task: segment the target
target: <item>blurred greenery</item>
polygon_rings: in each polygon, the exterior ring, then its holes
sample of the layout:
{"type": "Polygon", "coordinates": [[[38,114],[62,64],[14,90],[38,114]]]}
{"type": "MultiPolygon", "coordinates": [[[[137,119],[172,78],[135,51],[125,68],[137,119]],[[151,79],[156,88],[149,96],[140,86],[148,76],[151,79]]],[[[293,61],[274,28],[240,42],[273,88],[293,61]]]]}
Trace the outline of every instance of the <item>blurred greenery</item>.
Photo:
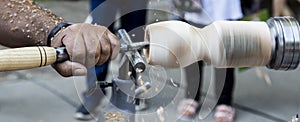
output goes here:
{"type": "Polygon", "coordinates": [[[266,21],[269,17],[268,10],[267,9],[263,9],[253,14],[246,16],[240,20],[244,21],[254,21],[252,20],[266,21]]]}
{"type": "Polygon", "coordinates": [[[240,72],[238,73],[246,71],[251,68],[247,67],[240,67],[238,69],[237,67],[237,71],[240,72]]]}

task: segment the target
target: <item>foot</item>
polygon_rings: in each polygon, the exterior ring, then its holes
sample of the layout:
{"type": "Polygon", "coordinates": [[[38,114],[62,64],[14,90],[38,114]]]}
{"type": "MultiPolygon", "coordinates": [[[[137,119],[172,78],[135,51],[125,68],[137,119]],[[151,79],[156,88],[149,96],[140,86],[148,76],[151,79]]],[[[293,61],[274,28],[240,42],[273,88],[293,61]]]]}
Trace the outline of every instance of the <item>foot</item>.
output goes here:
{"type": "Polygon", "coordinates": [[[145,100],[140,100],[140,101],[139,105],[136,105],[135,108],[137,111],[141,111],[147,109],[147,103],[146,105],[145,100]]]}
{"type": "Polygon", "coordinates": [[[233,121],[235,114],[235,110],[232,106],[221,104],[223,105],[218,105],[216,108],[214,118],[215,118],[215,122],[233,122],[233,121]]]}
{"type": "Polygon", "coordinates": [[[196,101],[192,99],[185,99],[181,101],[180,102],[178,106],[177,111],[179,115],[179,119],[184,119],[184,120],[188,119],[192,119],[195,115],[198,107],[199,105],[200,104],[196,101]]]}
{"type": "Polygon", "coordinates": [[[74,118],[78,120],[89,121],[87,120],[92,120],[93,118],[93,117],[87,109],[82,105],[77,109],[77,110],[75,114],[74,113],[74,118]]]}

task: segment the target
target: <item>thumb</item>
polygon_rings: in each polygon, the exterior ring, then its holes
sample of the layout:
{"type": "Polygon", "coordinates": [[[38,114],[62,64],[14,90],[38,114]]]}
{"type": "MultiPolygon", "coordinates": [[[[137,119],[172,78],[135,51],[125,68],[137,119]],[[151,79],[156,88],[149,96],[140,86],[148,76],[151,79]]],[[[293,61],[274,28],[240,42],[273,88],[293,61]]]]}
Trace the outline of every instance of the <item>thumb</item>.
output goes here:
{"type": "Polygon", "coordinates": [[[76,62],[66,61],[62,63],[53,64],[52,67],[61,75],[65,77],[76,76],[82,76],[87,74],[87,70],[85,66],[81,64],[76,62]]]}

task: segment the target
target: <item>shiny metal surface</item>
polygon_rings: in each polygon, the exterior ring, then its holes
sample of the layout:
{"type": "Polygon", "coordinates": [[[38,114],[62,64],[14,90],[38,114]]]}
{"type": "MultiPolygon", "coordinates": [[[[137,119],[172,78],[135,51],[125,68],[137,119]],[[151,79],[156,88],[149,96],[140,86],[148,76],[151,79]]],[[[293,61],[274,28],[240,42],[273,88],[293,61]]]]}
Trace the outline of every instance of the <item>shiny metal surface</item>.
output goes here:
{"type": "Polygon", "coordinates": [[[145,82],[145,84],[140,86],[135,89],[135,96],[138,96],[142,94],[143,93],[147,92],[147,89],[148,91],[151,87],[151,84],[149,82],[145,82]]]}
{"type": "Polygon", "coordinates": [[[121,41],[121,43],[123,46],[123,48],[125,44],[126,46],[126,48],[129,49],[135,49],[133,50],[127,50],[126,53],[125,53],[134,69],[135,70],[140,70],[140,72],[142,72],[146,69],[146,65],[145,61],[138,51],[137,52],[137,48],[140,46],[143,47],[149,45],[148,43],[136,43],[138,44],[132,43],[132,41],[130,37],[126,31],[127,30],[121,29],[119,30],[118,31],[118,35],[121,41]]]}
{"type": "Polygon", "coordinates": [[[56,47],[55,50],[56,50],[56,54],[57,58],[56,57],[56,62],[59,63],[63,62],[69,59],[69,56],[67,52],[66,47],[56,47]]]}
{"type": "Polygon", "coordinates": [[[132,65],[135,71],[143,72],[146,68],[146,64],[144,60],[141,56],[138,51],[134,51],[132,52],[126,53],[126,54],[128,58],[128,59],[132,65]]]}
{"type": "Polygon", "coordinates": [[[270,29],[272,41],[273,41],[272,48],[272,55],[270,63],[267,68],[269,68],[277,70],[291,70],[296,69],[299,63],[300,51],[300,33],[299,24],[297,20],[295,18],[291,17],[275,17],[268,20],[267,23],[270,29]]]}
{"type": "Polygon", "coordinates": [[[121,44],[120,48],[120,52],[125,52],[130,51],[139,50],[148,46],[149,46],[149,42],[134,42],[136,43],[132,43],[128,45],[126,44],[121,44]]]}

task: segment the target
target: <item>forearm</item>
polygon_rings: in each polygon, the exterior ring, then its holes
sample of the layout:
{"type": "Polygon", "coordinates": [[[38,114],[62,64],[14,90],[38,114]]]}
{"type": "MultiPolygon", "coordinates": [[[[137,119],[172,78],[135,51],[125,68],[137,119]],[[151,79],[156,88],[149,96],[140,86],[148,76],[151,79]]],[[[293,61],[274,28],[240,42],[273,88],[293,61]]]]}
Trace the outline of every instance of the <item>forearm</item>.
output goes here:
{"type": "Polygon", "coordinates": [[[0,12],[0,27],[1,25],[0,32],[0,44],[10,47],[34,46],[37,45],[47,45],[47,38],[51,30],[59,23],[63,21],[63,18],[57,17],[49,11],[43,9],[37,5],[36,5],[30,0],[3,0],[0,2],[0,6],[2,9],[0,12]]]}

